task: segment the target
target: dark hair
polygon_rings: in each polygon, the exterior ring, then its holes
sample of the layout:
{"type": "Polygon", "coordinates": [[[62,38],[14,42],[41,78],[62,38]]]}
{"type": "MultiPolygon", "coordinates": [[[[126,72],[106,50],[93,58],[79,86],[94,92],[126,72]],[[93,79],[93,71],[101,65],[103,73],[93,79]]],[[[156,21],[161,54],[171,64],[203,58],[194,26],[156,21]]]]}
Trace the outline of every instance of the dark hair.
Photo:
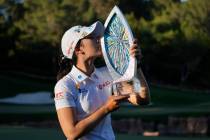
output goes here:
{"type": "Polygon", "coordinates": [[[57,80],[57,81],[61,79],[66,75],[69,73],[72,68],[73,64],[73,60],[71,59],[66,58],[62,56],[62,57],[59,63],[59,70],[57,74],[57,78],[56,76],[57,80]]]}
{"type": "MultiPolygon", "coordinates": [[[[59,70],[57,74],[57,78],[56,76],[57,81],[61,79],[70,72],[73,66],[77,61],[77,59],[75,53],[74,53],[72,57],[72,59],[70,59],[62,55],[61,54],[59,61],[60,59],[59,66],[59,70]]],[[[79,41],[76,46],[75,48],[79,46],[81,41],[79,41]]]]}

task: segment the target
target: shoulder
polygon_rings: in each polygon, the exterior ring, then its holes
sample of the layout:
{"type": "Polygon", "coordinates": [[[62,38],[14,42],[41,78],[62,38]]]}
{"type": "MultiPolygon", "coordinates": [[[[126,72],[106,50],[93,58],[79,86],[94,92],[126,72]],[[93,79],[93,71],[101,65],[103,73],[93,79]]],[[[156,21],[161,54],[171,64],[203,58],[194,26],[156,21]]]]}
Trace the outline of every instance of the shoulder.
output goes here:
{"type": "Polygon", "coordinates": [[[63,78],[56,82],[58,83],[55,84],[54,90],[55,94],[57,92],[63,91],[68,92],[74,84],[74,81],[70,78],[66,76],[63,77],[63,78]]]}
{"type": "Polygon", "coordinates": [[[59,80],[56,84],[54,90],[54,98],[56,110],[57,110],[61,108],[68,107],[74,107],[76,106],[75,101],[76,99],[76,95],[73,87],[74,85],[74,81],[70,78],[67,76],[65,76],[65,77],[59,80]]]}

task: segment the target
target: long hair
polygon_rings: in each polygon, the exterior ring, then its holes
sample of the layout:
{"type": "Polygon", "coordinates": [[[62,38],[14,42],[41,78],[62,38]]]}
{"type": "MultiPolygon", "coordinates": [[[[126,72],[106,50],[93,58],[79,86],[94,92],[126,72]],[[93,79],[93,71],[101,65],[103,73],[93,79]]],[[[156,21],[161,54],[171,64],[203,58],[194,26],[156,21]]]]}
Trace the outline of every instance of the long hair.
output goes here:
{"type": "MultiPolygon", "coordinates": [[[[59,70],[57,74],[57,78],[56,76],[57,81],[61,79],[70,72],[73,66],[74,65],[75,65],[77,61],[77,58],[74,52],[72,59],[66,58],[65,56],[61,55],[60,57],[59,66],[59,70]]],[[[82,41],[79,41],[76,46],[75,48],[79,47],[80,46],[80,42],[82,41]]]]}
{"type": "Polygon", "coordinates": [[[70,72],[73,66],[73,62],[74,63],[72,59],[64,58],[66,57],[62,56],[60,61],[59,64],[59,70],[57,74],[57,81],[61,79],[70,72]]]}

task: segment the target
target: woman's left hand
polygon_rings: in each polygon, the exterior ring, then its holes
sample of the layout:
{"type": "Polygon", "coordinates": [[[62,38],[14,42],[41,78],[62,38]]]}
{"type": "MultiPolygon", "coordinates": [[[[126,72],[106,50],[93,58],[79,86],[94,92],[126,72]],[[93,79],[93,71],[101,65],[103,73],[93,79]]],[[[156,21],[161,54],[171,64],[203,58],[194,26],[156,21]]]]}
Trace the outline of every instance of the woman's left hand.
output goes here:
{"type": "Polygon", "coordinates": [[[132,57],[139,56],[141,58],[142,55],[141,52],[140,48],[138,46],[138,42],[136,38],[133,42],[132,46],[130,47],[129,52],[132,57]]]}
{"type": "Polygon", "coordinates": [[[131,95],[130,93],[128,100],[131,104],[135,105],[139,105],[140,103],[140,96],[138,94],[134,93],[132,93],[131,95]]]}
{"type": "Polygon", "coordinates": [[[140,105],[143,101],[144,103],[144,101],[146,98],[146,88],[145,87],[141,87],[141,91],[140,89],[139,93],[131,93],[129,96],[128,100],[131,104],[136,105],[140,105]]]}

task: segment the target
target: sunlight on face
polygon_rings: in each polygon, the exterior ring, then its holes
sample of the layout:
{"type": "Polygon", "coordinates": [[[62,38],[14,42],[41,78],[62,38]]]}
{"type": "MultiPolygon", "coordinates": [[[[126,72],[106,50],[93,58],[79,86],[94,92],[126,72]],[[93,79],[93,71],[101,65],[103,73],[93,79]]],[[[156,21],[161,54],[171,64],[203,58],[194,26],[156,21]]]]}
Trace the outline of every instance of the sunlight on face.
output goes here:
{"type": "Polygon", "coordinates": [[[102,55],[101,47],[100,38],[102,37],[95,37],[89,36],[87,37],[86,37],[83,39],[81,41],[83,48],[83,50],[85,54],[86,58],[92,58],[101,57],[102,55]]]}

